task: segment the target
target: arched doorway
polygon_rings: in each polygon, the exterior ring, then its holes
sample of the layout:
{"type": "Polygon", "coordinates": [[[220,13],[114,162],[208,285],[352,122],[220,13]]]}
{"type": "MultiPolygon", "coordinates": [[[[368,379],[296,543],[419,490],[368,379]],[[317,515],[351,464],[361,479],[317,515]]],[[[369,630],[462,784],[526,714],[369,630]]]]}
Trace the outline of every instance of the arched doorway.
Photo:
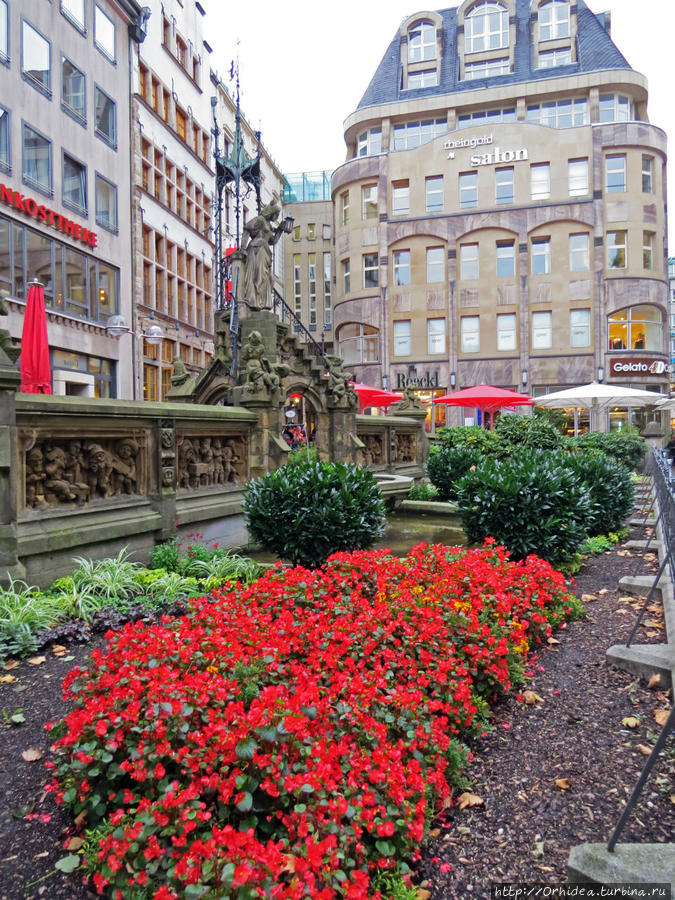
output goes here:
{"type": "Polygon", "coordinates": [[[317,437],[319,419],[314,400],[307,391],[300,388],[296,388],[288,392],[284,405],[282,425],[282,437],[292,450],[304,449],[314,445],[317,437]]]}

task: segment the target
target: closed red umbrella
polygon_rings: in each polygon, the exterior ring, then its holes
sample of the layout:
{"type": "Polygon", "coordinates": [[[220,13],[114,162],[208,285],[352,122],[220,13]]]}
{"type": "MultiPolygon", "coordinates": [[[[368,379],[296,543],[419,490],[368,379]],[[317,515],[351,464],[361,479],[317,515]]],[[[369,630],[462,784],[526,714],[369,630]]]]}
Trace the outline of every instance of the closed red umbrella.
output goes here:
{"type": "Polygon", "coordinates": [[[30,283],[27,300],[22,333],[20,363],[21,381],[20,392],[31,393],[52,394],[51,372],[43,287],[38,281],[30,283]]]}

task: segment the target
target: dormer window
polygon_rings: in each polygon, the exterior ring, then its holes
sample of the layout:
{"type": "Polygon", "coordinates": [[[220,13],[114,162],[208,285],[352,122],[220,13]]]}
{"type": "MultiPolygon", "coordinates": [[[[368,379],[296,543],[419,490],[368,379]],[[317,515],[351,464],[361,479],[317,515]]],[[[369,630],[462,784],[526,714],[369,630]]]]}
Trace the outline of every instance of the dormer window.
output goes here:
{"type": "Polygon", "coordinates": [[[423,70],[409,73],[408,78],[408,89],[417,89],[426,87],[435,86],[438,84],[438,74],[436,69],[432,69],[430,70],[423,70]]]}
{"type": "Polygon", "coordinates": [[[553,40],[570,37],[570,8],[567,0],[550,0],[540,5],[538,13],[539,35],[539,41],[553,40]]]}
{"type": "Polygon", "coordinates": [[[508,14],[506,8],[495,0],[484,0],[474,6],[466,15],[466,53],[475,53],[504,48],[508,46],[508,14]]]}
{"type": "Polygon", "coordinates": [[[436,28],[430,21],[421,21],[412,27],[409,33],[408,52],[408,62],[412,63],[435,59],[436,57],[436,28]]]}
{"type": "Polygon", "coordinates": [[[552,68],[558,66],[572,64],[571,48],[567,47],[543,51],[539,52],[538,61],[539,68],[552,68]]]}

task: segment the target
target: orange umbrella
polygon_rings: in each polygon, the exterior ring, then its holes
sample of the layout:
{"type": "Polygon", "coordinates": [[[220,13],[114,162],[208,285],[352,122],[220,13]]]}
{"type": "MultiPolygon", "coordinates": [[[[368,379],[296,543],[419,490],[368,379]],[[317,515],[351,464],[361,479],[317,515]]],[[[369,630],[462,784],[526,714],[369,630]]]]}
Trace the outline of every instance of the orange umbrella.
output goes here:
{"type": "Polygon", "coordinates": [[[29,287],[22,333],[20,363],[21,381],[20,392],[31,393],[52,394],[51,372],[43,287],[38,281],[33,281],[29,287]]]}

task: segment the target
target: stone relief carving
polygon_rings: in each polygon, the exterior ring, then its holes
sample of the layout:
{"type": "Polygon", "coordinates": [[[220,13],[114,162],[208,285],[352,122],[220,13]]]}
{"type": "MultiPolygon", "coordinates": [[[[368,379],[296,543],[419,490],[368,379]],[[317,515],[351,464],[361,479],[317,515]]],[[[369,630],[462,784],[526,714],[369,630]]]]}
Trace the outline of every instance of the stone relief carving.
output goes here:
{"type": "Polygon", "coordinates": [[[161,483],[162,487],[172,489],[175,482],[175,431],[173,420],[163,420],[160,424],[160,444],[161,466],[161,483]]]}
{"type": "Polygon", "coordinates": [[[381,464],[385,461],[383,450],[383,435],[368,434],[360,436],[365,448],[361,449],[362,463],[364,466],[377,465],[381,464]]]}
{"type": "Polygon", "coordinates": [[[395,462],[412,463],[416,462],[416,440],[414,434],[397,433],[395,436],[395,462]]]}
{"type": "Polygon", "coordinates": [[[178,490],[191,490],[211,486],[233,486],[241,484],[246,480],[246,444],[243,436],[228,437],[186,436],[178,439],[177,470],[176,477],[178,490]]]}
{"type": "Polygon", "coordinates": [[[242,349],[241,354],[241,359],[244,366],[244,388],[247,395],[253,395],[266,399],[279,392],[282,378],[290,372],[286,364],[272,364],[265,353],[265,349],[260,332],[252,331],[242,349]]]}
{"type": "Polygon", "coordinates": [[[47,508],[64,504],[82,504],[97,499],[142,493],[138,483],[137,468],[141,452],[139,441],[133,437],[103,438],[94,441],[75,439],[58,439],[38,440],[32,434],[27,441],[24,435],[25,459],[25,504],[27,508],[47,508]]]}

